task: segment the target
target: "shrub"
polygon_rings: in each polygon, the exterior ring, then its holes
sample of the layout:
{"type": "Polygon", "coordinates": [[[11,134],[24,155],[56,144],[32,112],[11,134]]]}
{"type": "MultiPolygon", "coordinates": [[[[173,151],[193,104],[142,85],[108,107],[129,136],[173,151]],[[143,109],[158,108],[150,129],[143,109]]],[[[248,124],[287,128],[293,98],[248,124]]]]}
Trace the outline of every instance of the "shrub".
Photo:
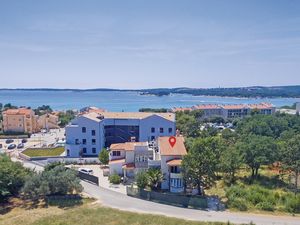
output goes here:
{"type": "Polygon", "coordinates": [[[267,202],[262,202],[258,203],[255,207],[258,209],[264,210],[267,211],[274,211],[274,204],[271,203],[266,201],[267,202]]]}
{"type": "Polygon", "coordinates": [[[28,199],[37,200],[44,197],[48,195],[63,195],[76,193],[80,193],[84,188],[81,186],[79,178],[78,179],[77,174],[74,170],[66,169],[64,166],[58,165],[52,168],[50,167],[46,170],[41,173],[36,174],[27,179],[23,188],[23,196],[28,199]]]}
{"type": "Polygon", "coordinates": [[[143,189],[149,184],[149,178],[147,172],[141,172],[139,173],[138,173],[136,177],[136,181],[138,188],[143,189]]]}
{"type": "Polygon", "coordinates": [[[228,205],[230,208],[234,208],[237,209],[241,211],[247,211],[248,209],[247,203],[245,199],[241,198],[234,198],[236,199],[232,199],[229,203],[228,201],[228,205]]]}
{"type": "Polygon", "coordinates": [[[109,179],[110,183],[115,184],[120,184],[121,182],[121,177],[119,176],[120,175],[114,174],[110,176],[109,175],[109,179]]]}
{"type": "Polygon", "coordinates": [[[300,195],[294,196],[296,195],[291,194],[286,197],[285,205],[285,209],[287,212],[294,213],[300,213],[300,195]]]}

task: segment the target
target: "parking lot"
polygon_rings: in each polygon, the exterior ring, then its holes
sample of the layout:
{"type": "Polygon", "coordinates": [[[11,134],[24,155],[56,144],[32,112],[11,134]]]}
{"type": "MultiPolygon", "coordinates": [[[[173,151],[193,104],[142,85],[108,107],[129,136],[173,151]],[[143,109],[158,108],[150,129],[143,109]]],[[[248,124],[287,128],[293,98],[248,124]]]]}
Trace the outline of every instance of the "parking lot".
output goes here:
{"type": "Polygon", "coordinates": [[[26,139],[26,143],[24,143],[23,142],[24,146],[18,146],[21,148],[17,148],[18,145],[22,143],[22,142],[22,138],[18,139],[11,139],[14,140],[10,143],[6,143],[7,139],[0,139],[0,147],[2,144],[2,149],[8,152],[8,153],[15,150],[21,151],[27,148],[49,147],[49,146],[53,145],[59,140],[63,140],[65,137],[65,130],[66,129],[63,128],[59,129],[52,129],[48,132],[42,132],[34,134],[32,134],[30,138],[23,138],[25,139],[26,139]],[[11,144],[17,145],[16,146],[16,147],[12,149],[8,149],[11,144]]]}

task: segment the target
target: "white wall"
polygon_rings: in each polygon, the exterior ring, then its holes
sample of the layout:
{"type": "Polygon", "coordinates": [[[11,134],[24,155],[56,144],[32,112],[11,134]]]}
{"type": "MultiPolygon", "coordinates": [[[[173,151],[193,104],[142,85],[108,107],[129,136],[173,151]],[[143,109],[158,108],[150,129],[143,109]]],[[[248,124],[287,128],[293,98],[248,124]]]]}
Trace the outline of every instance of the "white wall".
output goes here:
{"type": "Polygon", "coordinates": [[[160,136],[174,136],[176,132],[176,129],[175,122],[168,120],[156,115],[152,115],[154,116],[151,116],[141,120],[140,125],[140,141],[151,141],[151,136],[153,136],[156,138],[160,136]],[[151,128],[153,127],[155,128],[155,132],[153,133],[151,132],[151,128]],[[164,128],[164,132],[162,133],[160,133],[160,128],[164,128]],[[172,132],[170,134],[169,132],[169,128],[172,128],[172,132]]]}
{"type": "Polygon", "coordinates": [[[103,136],[103,132],[101,128],[102,124],[96,121],[87,118],[82,116],[81,116],[72,121],[72,124],[75,124],[66,126],[66,146],[70,151],[70,156],[72,157],[76,157],[80,156],[78,151],[81,149],[86,148],[86,153],[83,154],[86,155],[90,155],[97,156],[102,149],[104,145],[103,142],[103,138],[100,138],[103,136]],[[76,147],[75,142],[77,138],[79,142],[79,150],[78,149],[78,144],[76,147]],[[82,127],[86,127],[86,133],[82,133],[82,127]],[[92,139],[96,139],[96,143],[94,146],[92,143],[92,139]],[[96,133],[95,136],[92,136],[92,130],[95,130],[96,133]],[[92,148],[96,148],[96,153],[92,153],[92,148]],[[86,144],[82,143],[83,139],[86,139],[86,144]]]}

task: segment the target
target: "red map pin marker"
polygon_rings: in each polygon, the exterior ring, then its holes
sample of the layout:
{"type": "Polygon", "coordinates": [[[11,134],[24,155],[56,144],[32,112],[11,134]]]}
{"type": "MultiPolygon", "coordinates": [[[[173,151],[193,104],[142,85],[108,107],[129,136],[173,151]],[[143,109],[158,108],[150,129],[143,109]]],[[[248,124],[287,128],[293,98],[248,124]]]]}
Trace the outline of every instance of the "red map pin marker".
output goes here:
{"type": "Polygon", "coordinates": [[[174,146],[176,143],[176,138],[173,136],[172,135],[169,139],[169,145],[170,143],[171,147],[175,147],[174,146]]]}

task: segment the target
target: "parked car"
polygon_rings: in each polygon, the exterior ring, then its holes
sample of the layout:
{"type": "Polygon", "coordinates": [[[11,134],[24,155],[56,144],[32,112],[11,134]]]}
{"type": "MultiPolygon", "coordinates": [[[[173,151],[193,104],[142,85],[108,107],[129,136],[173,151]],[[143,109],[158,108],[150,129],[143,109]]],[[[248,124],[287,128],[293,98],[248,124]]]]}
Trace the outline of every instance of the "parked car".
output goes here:
{"type": "Polygon", "coordinates": [[[24,148],[24,144],[23,143],[19,143],[17,146],[18,149],[24,148]]]}
{"type": "Polygon", "coordinates": [[[14,140],[12,139],[7,139],[6,142],[6,144],[9,144],[14,142],[14,140]]]}
{"type": "Polygon", "coordinates": [[[23,143],[27,143],[27,139],[22,139],[21,142],[23,143]]]}
{"type": "Polygon", "coordinates": [[[78,171],[79,171],[86,174],[92,175],[93,174],[93,170],[88,168],[79,168],[78,171]]]}
{"type": "Polygon", "coordinates": [[[16,148],[16,144],[10,144],[7,149],[11,150],[12,149],[16,148]]]}

